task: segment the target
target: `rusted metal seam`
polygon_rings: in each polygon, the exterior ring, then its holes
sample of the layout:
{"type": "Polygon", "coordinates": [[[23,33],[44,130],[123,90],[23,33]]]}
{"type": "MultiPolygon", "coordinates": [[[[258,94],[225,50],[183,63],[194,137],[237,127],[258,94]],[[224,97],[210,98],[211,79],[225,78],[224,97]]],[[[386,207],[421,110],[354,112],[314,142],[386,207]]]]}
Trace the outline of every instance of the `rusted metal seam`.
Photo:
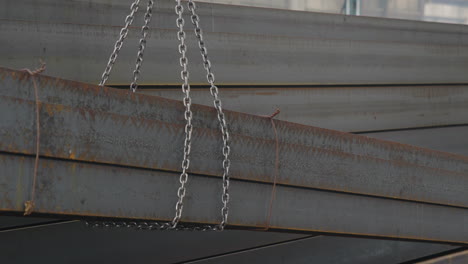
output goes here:
{"type": "MultiPolygon", "coordinates": [[[[107,97],[114,98],[118,100],[125,100],[129,97],[145,101],[152,104],[157,104],[158,101],[163,101],[168,104],[175,103],[174,108],[181,108],[177,101],[156,96],[151,96],[139,94],[128,93],[125,91],[105,87],[102,89],[104,93],[101,92],[96,85],[85,84],[86,88],[93,91],[94,95],[103,94],[107,97]]],[[[425,155],[429,157],[435,155],[435,154],[444,156],[444,158],[462,160],[468,163],[468,157],[434,150],[430,150],[410,145],[382,140],[378,140],[381,142],[385,142],[389,144],[380,147],[386,149],[390,149],[401,148],[401,150],[411,152],[415,154],[425,155]]],[[[75,85],[81,87],[63,88],[70,90],[79,89],[84,85],[80,83],[72,81],[67,81],[63,83],[65,81],[57,78],[45,76],[41,76],[42,82],[50,85],[49,82],[52,81],[56,84],[62,82],[61,85],[66,86],[75,85]]],[[[352,138],[351,134],[334,130],[320,129],[322,134],[325,132],[333,136],[350,143],[356,141],[356,138],[352,138]]],[[[298,124],[285,121],[278,121],[279,124],[284,125],[285,129],[291,130],[295,127],[308,130],[316,128],[305,125],[298,124]]],[[[19,73],[9,69],[0,68],[0,76],[2,72],[10,72],[10,75],[15,79],[25,80],[27,76],[23,73],[19,73]],[[23,79],[19,76],[16,75],[23,75],[23,79]]],[[[232,111],[228,111],[227,114],[234,115],[233,118],[237,119],[250,118],[257,118],[258,116],[232,111]]],[[[361,137],[358,141],[362,144],[375,144],[375,140],[369,139],[365,137],[361,137]]],[[[194,107],[207,111],[212,111],[211,107],[199,105],[194,105],[194,107]]],[[[143,120],[153,120],[173,125],[178,125],[175,123],[169,123],[165,121],[152,118],[144,118],[143,120]]],[[[243,136],[256,139],[258,138],[247,135],[243,135],[243,136]]],[[[102,112],[108,114],[113,114],[115,113],[102,112]]],[[[266,141],[267,139],[259,138],[266,141]]],[[[303,146],[310,146],[308,145],[300,145],[303,146]]],[[[98,111],[92,110],[94,112],[98,111]]]]}
{"type": "MultiPolygon", "coordinates": [[[[289,146],[292,148],[304,148],[339,155],[345,155],[386,162],[399,165],[408,165],[411,167],[417,167],[425,169],[429,169],[443,172],[447,172],[459,175],[468,176],[468,174],[456,171],[432,167],[414,163],[403,160],[391,160],[370,156],[331,149],[327,149],[314,146],[308,144],[306,145],[295,143],[286,142],[279,140],[280,145],[285,146],[289,146]]],[[[43,108],[55,109],[59,108],[71,112],[92,112],[96,115],[111,116],[110,118],[130,119],[138,121],[142,123],[151,123],[169,125],[183,129],[183,124],[177,124],[155,119],[123,115],[115,113],[96,110],[92,110],[88,108],[75,107],[71,107],[67,105],[46,103],[45,101],[40,104],[46,106],[43,108]]],[[[468,157],[450,153],[443,152],[421,148],[400,143],[382,140],[378,140],[381,142],[386,142],[398,147],[407,148],[414,151],[421,151],[423,155],[426,154],[442,154],[449,157],[446,158],[454,158],[468,162],[468,157]]],[[[277,141],[275,139],[263,138],[237,133],[230,133],[236,138],[243,138],[258,142],[260,141],[265,142],[261,145],[267,145],[264,143],[273,144],[277,141]]],[[[26,103],[32,105],[36,102],[31,100],[14,97],[0,95],[0,98],[2,98],[20,103],[26,103]]],[[[220,135],[219,131],[209,128],[199,128],[197,127],[193,130],[200,131],[208,131],[212,134],[216,135],[220,135]]],[[[30,152],[18,152],[16,153],[31,154],[30,152]]],[[[278,121],[278,123],[283,123],[287,121],[278,121]]],[[[125,165],[135,166],[131,164],[127,164],[125,165]]],[[[253,116],[257,117],[261,118],[261,116],[253,116]]],[[[83,159],[85,161],[89,160],[83,159]]]]}
{"type": "MultiPolygon", "coordinates": [[[[352,157],[358,157],[370,160],[380,161],[389,164],[402,165],[406,167],[413,167],[464,176],[468,176],[466,174],[454,171],[450,171],[438,168],[434,168],[398,160],[399,161],[389,160],[367,156],[314,147],[288,143],[282,143],[280,149],[289,147],[310,149],[316,151],[332,154],[344,155],[352,157]]],[[[349,190],[294,184],[295,183],[287,183],[281,180],[278,180],[278,184],[295,187],[307,188],[330,191],[345,193],[357,194],[371,196],[407,201],[420,202],[439,205],[446,205],[454,207],[468,208],[467,206],[457,204],[443,203],[418,199],[405,198],[365,192],[357,192],[349,190]]],[[[96,113],[127,119],[142,120],[146,122],[169,124],[173,126],[179,126],[176,124],[169,123],[162,121],[137,117],[132,117],[111,113],[92,110],[96,113]]],[[[67,156],[56,156],[63,159],[90,162],[99,164],[120,165],[110,161],[88,160],[84,158],[77,157],[73,159],[67,156]]],[[[143,166],[135,164],[119,163],[123,165],[131,167],[156,169],[164,171],[174,172],[178,172],[178,169],[164,168],[158,168],[143,166]]],[[[250,138],[257,142],[260,141],[268,142],[274,144],[275,140],[269,139],[258,138],[237,134],[232,134],[233,138],[250,138]]],[[[232,175],[232,177],[237,179],[257,182],[261,182],[270,184],[270,181],[266,181],[256,178],[249,178],[236,175],[232,175]]],[[[62,105],[59,107],[69,111],[89,111],[89,108],[78,108],[62,105]]],[[[22,103],[27,103],[32,105],[34,102],[30,100],[21,99],[0,95],[0,98],[7,98],[22,103]]],[[[6,152],[33,155],[32,151],[21,151],[7,148],[6,152]]],[[[189,173],[212,176],[220,176],[209,172],[192,170],[189,173]]],[[[59,105],[44,103],[42,109],[47,108],[47,106],[51,106],[53,108],[59,105]]],[[[207,128],[196,128],[195,131],[212,130],[207,128]]],[[[56,157],[42,153],[42,157],[56,157]]],[[[48,147],[43,147],[44,152],[48,147]]],[[[179,129],[183,129],[181,125],[179,129]]],[[[216,134],[220,132],[212,132],[216,134]]]]}

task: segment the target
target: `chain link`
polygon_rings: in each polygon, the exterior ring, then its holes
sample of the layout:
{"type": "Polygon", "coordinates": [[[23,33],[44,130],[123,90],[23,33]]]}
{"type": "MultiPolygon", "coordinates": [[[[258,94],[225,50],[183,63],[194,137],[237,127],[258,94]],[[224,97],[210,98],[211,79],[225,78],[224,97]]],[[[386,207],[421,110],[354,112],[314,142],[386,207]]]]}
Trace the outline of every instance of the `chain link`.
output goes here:
{"type": "Polygon", "coordinates": [[[186,56],[187,47],[185,43],[185,39],[186,35],[184,29],[185,21],[183,17],[184,8],[181,4],[181,0],[176,0],[175,12],[178,16],[176,23],[178,29],[177,36],[179,43],[178,49],[180,54],[180,65],[182,68],[180,75],[183,82],[181,87],[184,94],[183,103],[185,107],[184,117],[186,121],[185,130],[184,129],[185,135],[183,153],[183,158],[181,166],[182,170],[179,180],[180,182],[180,186],[177,192],[178,200],[175,209],[176,212],[174,217],[170,224],[170,228],[176,228],[179,221],[182,215],[184,198],[186,194],[186,184],[188,180],[188,171],[190,164],[191,141],[193,128],[192,123],[191,98],[190,94],[189,73],[188,68],[188,59],[186,56]]]}
{"type": "Polygon", "coordinates": [[[128,28],[133,22],[135,14],[139,8],[139,4],[140,0],[135,0],[132,4],[130,8],[131,11],[129,15],[126,17],[125,22],[125,26],[121,29],[119,37],[114,46],[114,49],[109,58],[108,63],[102,76],[99,86],[104,86],[108,79],[113,66],[118,56],[119,52],[123,45],[123,43],[128,34],[128,28]]]}
{"type": "Polygon", "coordinates": [[[214,229],[212,225],[183,225],[179,224],[174,228],[168,228],[168,223],[163,223],[151,221],[152,222],[140,221],[117,221],[119,222],[111,221],[97,221],[93,222],[87,221],[89,222],[85,222],[86,226],[93,228],[125,228],[141,230],[164,230],[187,231],[211,231],[219,229],[214,229]]]}
{"type": "MultiPolygon", "coordinates": [[[[183,153],[183,159],[181,165],[182,171],[179,178],[180,186],[177,192],[178,199],[175,208],[175,215],[171,222],[127,222],[123,221],[117,222],[110,221],[106,222],[85,222],[90,227],[95,227],[118,228],[122,227],[146,230],[173,230],[196,231],[223,231],[228,221],[229,207],[229,189],[230,179],[229,175],[230,161],[229,157],[230,153],[230,142],[229,133],[219,94],[219,90],[215,84],[215,79],[203,37],[203,33],[199,21],[199,17],[196,12],[196,6],[193,0],[189,0],[188,7],[191,13],[191,21],[195,28],[195,32],[202,57],[208,83],[210,84],[210,92],[213,97],[213,103],[217,111],[217,116],[222,134],[223,145],[222,149],[223,159],[222,165],[223,169],[223,190],[222,197],[221,222],[217,225],[190,225],[188,226],[180,225],[179,222],[182,216],[184,199],[186,195],[186,186],[188,179],[188,171],[190,164],[190,158],[193,126],[192,123],[192,118],[190,90],[187,51],[187,46],[185,42],[186,36],[184,29],[185,21],[183,17],[184,9],[181,4],[181,0],[176,0],[175,12],[177,15],[176,24],[178,29],[177,36],[179,42],[178,49],[180,56],[179,62],[182,69],[180,75],[183,82],[181,86],[184,95],[183,102],[185,109],[184,116],[186,123],[184,131],[185,135],[183,153]]],[[[133,81],[130,88],[134,93],[137,88],[137,81],[140,73],[140,69],[143,59],[143,54],[145,47],[148,27],[151,17],[151,10],[153,5],[153,1],[149,0],[147,11],[145,15],[145,24],[142,28],[142,34],[133,81]]],[[[122,44],[127,32],[119,38],[112,55],[101,82],[103,86],[108,77],[122,44]]],[[[133,10],[131,14],[133,20],[133,10]]]]}
{"type": "Polygon", "coordinates": [[[208,57],[208,52],[205,43],[199,17],[196,11],[196,5],[193,0],[189,0],[188,7],[191,13],[191,21],[194,26],[194,30],[198,43],[203,61],[203,67],[205,68],[207,80],[210,85],[210,91],[213,98],[213,103],[217,111],[217,116],[222,134],[223,143],[222,152],[224,158],[222,163],[223,171],[223,189],[222,200],[223,206],[221,210],[222,220],[218,227],[219,230],[223,230],[227,223],[229,210],[228,204],[229,202],[229,187],[230,179],[229,175],[230,161],[229,156],[230,152],[229,133],[219,94],[219,90],[215,84],[215,77],[212,71],[212,67],[211,62],[208,57]]]}
{"type": "Polygon", "coordinates": [[[153,0],[149,0],[147,6],[146,12],[144,18],[144,24],[142,27],[141,32],[142,36],[139,42],[139,50],[137,56],[135,69],[133,73],[133,80],[130,86],[130,90],[133,92],[136,92],[138,84],[137,83],[139,78],[140,72],[141,67],[143,62],[143,56],[146,45],[149,28],[149,24],[151,20],[154,2],[153,0]]]}

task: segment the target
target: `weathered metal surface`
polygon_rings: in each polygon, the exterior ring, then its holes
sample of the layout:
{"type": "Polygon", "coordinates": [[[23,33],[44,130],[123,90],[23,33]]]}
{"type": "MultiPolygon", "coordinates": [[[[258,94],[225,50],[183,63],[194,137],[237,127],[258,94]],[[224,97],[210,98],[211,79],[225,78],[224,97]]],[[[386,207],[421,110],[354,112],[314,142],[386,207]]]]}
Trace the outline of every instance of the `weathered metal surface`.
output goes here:
{"type": "Polygon", "coordinates": [[[400,263],[430,254],[434,254],[447,251],[456,247],[434,244],[394,241],[343,238],[322,236],[318,236],[274,245],[217,256],[209,257],[191,262],[199,264],[220,263],[268,263],[275,264],[286,263],[290,264],[309,263],[357,264],[391,264],[400,263]]]}
{"type": "MultiPolygon", "coordinates": [[[[289,263],[295,260],[314,258],[313,263],[335,263],[343,259],[347,263],[393,263],[398,263],[431,255],[457,248],[453,246],[415,242],[320,236],[313,240],[302,241],[292,248],[287,241],[305,236],[293,234],[227,230],[223,233],[211,234],[190,232],[153,233],[112,230],[105,231],[85,229],[79,224],[68,224],[60,227],[34,229],[0,236],[0,243],[7,246],[2,248],[11,259],[24,259],[24,262],[33,260],[39,262],[47,260],[60,258],[69,263],[73,261],[81,263],[100,258],[104,261],[115,263],[128,263],[126,256],[132,255],[133,262],[146,262],[171,263],[203,258],[209,261],[211,256],[223,255],[223,261],[234,260],[241,258],[252,258],[252,250],[258,258],[265,259],[269,256],[276,256],[275,260],[283,259],[289,263]],[[169,249],[176,245],[185,247],[180,254],[174,255],[169,249]],[[98,244],[105,244],[108,251],[104,252],[100,250],[94,251],[97,247],[89,242],[98,244]],[[39,252],[25,255],[22,250],[25,246],[39,252]],[[154,248],[156,244],[160,246],[168,246],[154,254],[154,248]],[[78,247],[84,249],[78,254],[74,251],[78,247]],[[60,248],[60,251],[51,251],[46,248],[60,248]],[[19,246],[16,241],[27,241],[19,246]],[[63,243],[67,243],[68,247],[62,247],[63,243]],[[302,251],[302,246],[307,246],[306,250],[302,251]],[[290,249],[293,254],[286,254],[290,249]],[[130,245],[125,241],[133,241],[130,245]],[[121,256],[118,252],[124,252],[121,256]],[[69,237],[75,238],[70,241],[69,237]],[[124,246],[124,251],[120,250],[124,246]]],[[[446,127],[415,130],[372,133],[366,136],[449,152],[468,155],[468,143],[465,136],[468,132],[466,127],[446,127]]],[[[44,221],[48,221],[41,218],[0,216],[0,228],[44,221]]]]}
{"type": "Polygon", "coordinates": [[[464,251],[444,256],[431,260],[420,262],[418,263],[421,264],[464,264],[468,263],[468,250],[464,251]]]}
{"type": "MultiPolygon", "coordinates": [[[[468,183],[468,157],[460,156],[328,130],[280,121],[276,121],[279,138],[280,167],[277,181],[279,184],[376,196],[464,207],[468,205],[466,187],[468,183]]],[[[41,103],[41,155],[51,157],[171,171],[179,171],[181,153],[183,126],[183,104],[167,99],[130,93],[114,89],[104,88],[47,77],[38,77],[39,91],[41,103]]],[[[274,132],[268,119],[246,114],[227,112],[232,136],[232,178],[262,182],[273,182],[275,154],[274,132]]],[[[36,105],[32,99],[33,90],[30,80],[26,74],[5,69],[0,71],[0,118],[0,151],[33,155],[35,151],[34,111],[36,105]]],[[[191,172],[204,175],[219,176],[221,160],[220,145],[221,137],[218,132],[214,109],[202,106],[194,106],[194,129],[191,165],[191,172]]]]}
{"type": "Polygon", "coordinates": [[[12,263],[14,259],[18,263],[25,263],[33,261],[40,263],[46,262],[51,263],[59,258],[62,262],[79,264],[92,262],[115,263],[172,263],[187,262],[198,259],[205,259],[210,260],[209,256],[221,256],[220,261],[214,263],[226,263],[232,260],[243,259],[245,263],[275,263],[280,259],[287,263],[296,263],[293,261],[313,259],[310,263],[338,263],[356,264],[377,263],[381,264],[392,263],[397,263],[456,248],[448,245],[398,241],[319,236],[312,239],[302,239],[294,243],[290,240],[308,236],[290,234],[227,230],[221,233],[217,232],[136,232],[126,229],[89,229],[78,223],[60,226],[56,226],[0,235],[1,252],[0,259],[7,263],[12,263]],[[174,247],[180,248],[179,254],[174,254],[174,247]],[[24,248],[29,248],[28,254],[24,254],[24,248]],[[50,250],[50,248],[60,248],[60,250],[50,250]]]}
{"type": "Polygon", "coordinates": [[[230,252],[302,237],[306,235],[266,232],[249,232],[233,230],[227,230],[223,232],[189,232],[177,231],[137,232],[130,229],[92,229],[85,227],[83,223],[73,223],[12,232],[0,234],[0,262],[5,263],[48,263],[53,264],[68,263],[72,264],[93,263],[178,263],[193,259],[230,252]],[[181,249],[175,255],[174,248],[181,249]],[[23,250],[28,249],[28,254],[23,250]]]}
{"type": "MultiPolygon", "coordinates": [[[[270,225],[271,231],[280,229],[291,232],[321,232],[329,234],[364,236],[468,244],[467,209],[414,202],[300,188],[279,185],[276,189],[276,199],[273,203],[270,225]]],[[[119,217],[143,219],[168,220],[172,218],[175,203],[177,198],[174,192],[178,187],[178,174],[159,171],[41,158],[39,164],[35,212],[59,215],[119,217]]],[[[232,180],[229,225],[244,228],[264,228],[268,214],[272,185],[245,181],[232,180]]],[[[22,212],[23,202],[29,198],[31,186],[34,157],[6,154],[0,154],[0,165],[2,169],[0,180],[0,189],[2,196],[0,203],[0,210],[15,211],[22,212]]],[[[221,195],[221,178],[191,175],[184,207],[183,221],[199,223],[215,223],[219,221],[219,211],[221,205],[217,198],[221,195]]]]}
{"type": "MultiPolygon", "coordinates": [[[[432,23],[335,15],[210,4],[201,4],[201,22],[206,30],[207,44],[215,64],[217,80],[225,84],[297,84],[326,83],[356,84],[383,83],[466,83],[468,67],[468,31],[462,25],[447,25],[432,23]]],[[[19,68],[35,64],[40,57],[48,61],[48,72],[55,76],[91,83],[96,83],[108,57],[121,26],[129,5],[127,1],[112,2],[104,1],[68,1],[50,0],[38,6],[35,2],[9,0],[2,10],[0,64],[9,67],[19,68]],[[81,12],[68,12],[63,10],[86,10],[81,12]]],[[[178,84],[179,72],[176,45],[175,16],[171,2],[161,2],[155,11],[154,20],[147,47],[141,84],[178,84]]],[[[139,25],[135,24],[136,28],[131,32],[108,84],[129,84],[139,38],[139,25]]],[[[205,80],[195,41],[193,37],[189,42],[191,77],[194,82],[201,83],[205,80]]]]}
{"type": "Polygon", "coordinates": [[[373,138],[414,145],[420,147],[462,155],[468,156],[468,133],[468,126],[456,126],[454,127],[447,127],[431,128],[411,130],[364,133],[363,135],[373,138]]]}
{"type": "MultiPolygon", "coordinates": [[[[468,124],[468,86],[456,86],[445,85],[441,86],[419,86],[351,87],[259,88],[225,88],[221,90],[224,99],[224,107],[231,110],[259,115],[266,115],[274,112],[276,108],[281,108],[281,113],[277,118],[282,120],[325,128],[349,132],[357,132],[445,125],[468,124]]],[[[140,92],[172,99],[180,100],[181,96],[180,89],[142,89],[140,92]]],[[[205,89],[192,89],[191,94],[195,103],[212,106],[212,102],[207,88],[205,89]]]]}

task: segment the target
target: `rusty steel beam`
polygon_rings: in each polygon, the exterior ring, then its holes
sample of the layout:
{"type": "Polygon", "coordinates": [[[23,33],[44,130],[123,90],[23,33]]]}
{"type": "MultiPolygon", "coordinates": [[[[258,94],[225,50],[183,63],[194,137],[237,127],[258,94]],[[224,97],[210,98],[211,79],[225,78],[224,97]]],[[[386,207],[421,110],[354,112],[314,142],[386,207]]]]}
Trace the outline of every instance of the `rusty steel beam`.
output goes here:
{"type": "Polygon", "coordinates": [[[468,135],[468,125],[463,126],[456,126],[440,127],[391,131],[385,131],[361,134],[368,137],[407,144],[455,154],[468,156],[468,138],[465,136],[468,135]]]}
{"type": "MultiPolygon", "coordinates": [[[[467,213],[466,187],[468,179],[468,158],[460,156],[323,129],[280,121],[276,121],[279,138],[279,155],[278,197],[285,194],[289,199],[276,199],[276,207],[288,207],[286,201],[298,204],[294,207],[282,209],[285,215],[297,215],[287,224],[281,218],[277,219],[277,228],[396,237],[466,243],[466,225],[461,224],[467,213]],[[375,208],[369,212],[354,213],[348,217],[357,222],[372,219],[379,221],[380,207],[384,210],[407,210],[406,215],[427,229],[436,230],[451,215],[457,216],[442,234],[426,234],[415,225],[403,234],[398,234],[397,229],[385,231],[376,228],[371,231],[347,225],[340,221],[331,229],[317,224],[308,224],[312,213],[318,209],[310,201],[324,202],[328,198],[330,209],[348,205],[352,210],[375,208]],[[456,234],[449,231],[458,226],[456,234]],[[425,213],[418,214],[421,207],[425,213]]],[[[171,172],[179,172],[183,127],[183,105],[176,101],[48,77],[38,76],[37,80],[40,100],[41,138],[40,153],[42,157],[120,166],[171,172]]],[[[248,201],[259,200],[263,207],[253,206],[248,217],[233,222],[243,226],[256,226],[264,217],[263,209],[268,198],[274,178],[275,142],[274,132],[268,118],[227,111],[227,117],[232,135],[232,177],[237,180],[247,180],[250,184],[240,181],[239,197],[246,197],[247,190],[254,192],[248,201]]],[[[0,68],[0,151],[11,154],[31,155],[35,153],[34,109],[35,105],[31,80],[26,73],[0,68]]],[[[214,177],[213,182],[219,182],[221,157],[221,139],[214,109],[194,104],[194,129],[191,166],[191,173],[214,177]]],[[[82,199],[96,200],[94,205],[80,204],[68,197],[43,202],[45,212],[69,214],[158,219],[169,218],[172,201],[166,201],[164,211],[154,211],[150,202],[134,210],[111,204],[115,197],[100,205],[99,191],[95,188],[93,193],[82,193],[82,199]]],[[[68,174],[69,164],[59,172],[50,171],[46,184],[55,186],[46,195],[65,195],[71,191],[72,185],[53,182],[68,174]]],[[[3,203],[2,210],[18,210],[23,200],[11,183],[3,191],[13,197],[15,193],[20,197],[3,203]]],[[[115,181],[104,176],[101,182],[92,180],[79,188],[88,190],[115,181]]],[[[213,222],[215,217],[204,218],[208,213],[202,210],[188,219],[195,222],[213,222]]],[[[403,212],[398,218],[395,228],[404,228],[403,212]]],[[[83,174],[94,174],[93,169],[89,170],[70,180],[83,179],[83,174]]],[[[135,198],[142,204],[149,194],[135,198]]],[[[129,173],[124,173],[120,182],[128,181],[129,173]]],[[[173,187],[168,181],[164,184],[164,191],[173,187]]],[[[139,186],[127,190],[140,192],[139,186]]],[[[155,177],[162,182],[164,173],[155,177]]],[[[52,162],[49,166],[60,166],[52,162]]],[[[16,161],[10,161],[13,168],[16,161]]],[[[122,191],[117,189],[112,195],[122,191]]],[[[241,204],[247,209],[249,204],[241,204]]],[[[217,186],[211,183],[206,186],[217,186]]]]}
{"type": "MultiPolygon", "coordinates": [[[[466,221],[468,217],[468,210],[460,208],[413,202],[364,196],[279,185],[276,189],[276,198],[273,204],[269,230],[306,233],[323,233],[333,235],[348,235],[377,238],[404,239],[419,241],[438,242],[463,245],[468,244],[466,221]]],[[[168,221],[172,218],[177,197],[175,193],[179,185],[177,173],[53,159],[40,158],[35,212],[58,216],[127,218],[168,221]]],[[[272,184],[242,181],[234,179],[231,183],[231,198],[229,223],[231,227],[264,230],[268,218],[272,184]]],[[[23,202],[28,199],[31,189],[34,164],[34,157],[6,154],[0,154],[0,165],[2,169],[0,180],[0,190],[2,194],[0,201],[0,211],[23,212],[23,202]]],[[[191,175],[184,207],[183,221],[193,223],[206,223],[213,224],[220,221],[220,210],[221,182],[220,178],[195,175],[191,175]]]]}
{"type": "MultiPolygon", "coordinates": [[[[281,114],[276,118],[287,121],[347,132],[357,132],[437,126],[468,124],[468,85],[432,85],[430,86],[391,86],[329,87],[285,87],[227,88],[223,89],[223,95],[226,99],[224,105],[228,109],[241,112],[262,115],[274,112],[276,108],[281,108],[281,114]]],[[[180,89],[160,87],[140,89],[142,93],[180,100],[180,89]]],[[[207,88],[191,90],[194,103],[212,106],[211,98],[207,94],[207,88]]]]}
{"type": "MultiPolygon", "coordinates": [[[[372,139],[361,136],[280,121],[276,121],[279,139],[280,161],[278,183],[288,185],[370,195],[463,207],[468,207],[465,187],[468,181],[468,157],[428,150],[401,144],[372,139]]],[[[39,77],[41,106],[41,155],[52,157],[173,171],[179,171],[184,122],[183,115],[184,108],[181,102],[108,88],[101,89],[96,86],[46,77],[39,77]]],[[[232,135],[232,176],[239,179],[273,183],[275,143],[274,132],[269,119],[247,114],[227,112],[232,135]]],[[[0,126],[0,149],[8,152],[33,155],[35,150],[33,122],[35,106],[31,81],[25,73],[2,69],[0,75],[2,88],[0,109],[3,114],[0,126]]],[[[221,139],[214,110],[209,107],[195,105],[193,109],[195,126],[191,172],[204,175],[219,176],[221,159],[220,146],[221,139]]]]}

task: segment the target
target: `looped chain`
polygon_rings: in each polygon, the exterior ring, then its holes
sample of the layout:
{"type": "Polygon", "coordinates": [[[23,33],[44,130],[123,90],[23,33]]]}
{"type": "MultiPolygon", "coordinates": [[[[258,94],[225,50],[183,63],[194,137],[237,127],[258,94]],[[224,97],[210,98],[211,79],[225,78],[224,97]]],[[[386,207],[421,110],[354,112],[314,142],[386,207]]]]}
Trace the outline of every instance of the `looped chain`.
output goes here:
{"type": "Polygon", "coordinates": [[[198,40],[198,43],[203,61],[203,66],[206,71],[206,76],[207,80],[210,85],[210,91],[213,98],[213,103],[217,111],[217,116],[222,134],[223,143],[222,152],[224,158],[222,163],[223,171],[223,189],[222,200],[223,206],[221,210],[222,220],[218,227],[219,230],[223,230],[227,223],[229,210],[228,206],[229,200],[229,187],[230,179],[229,174],[230,162],[229,155],[230,153],[229,134],[225,117],[222,106],[218,88],[215,84],[215,77],[212,71],[212,65],[208,57],[208,53],[203,36],[203,32],[200,23],[199,15],[196,12],[196,5],[193,0],[189,0],[188,7],[191,13],[191,21],[195,28],[194,29],[195,35],[198,40]]]}
{"type": "Polygon", "coordinates": [[[177,192],[178,200],[175,207],[176,213],[171,223],[171,228],[176,228],[181,218],[183,210],[183,203],[186,193],[186,184],[188,180],[188,175],[187,170],[189,169],[190,163],[191,142],[193,129],[192,122],[191,99],[190,94],[190,90],[188,66],[188,60],[186,56],[187,46],[186,48],[185,39],[186,35],[184,29],[185,22],[183,16],[184,9],[180,0],[176,0],[175,12],[179,16],[176,20],[176,24],[178,28],[177,36],[180,43],[178,49],[181,56],[180,59],[180,64],[182,68],[180,76],[183,82],[181,87],[184,94],[183,103],[185,107],[184,117],[186,121],[185,130],[184,129],[185,134],[182,165],[181,163],[182,171],[179,178],[180,186],[177,192]]]}
{"type": "Polygon", "coordinates": [[[142,27],[141,32],[142,36],[139,42],[139,50],[137,54],[136,64],[135,69],[133,73],[133,80],[130,86],[130,90],[133,92],[136,92],[138,84],[137,83],[139,78],[140,72],[141,67],[143,62],[143,54],[146,47],[147,38],[149,29],[149,24],[151,20],[154,2],[153,0],[149,0],[147,6],[146,12],[144,18],[144,24],[142,27]]]}
{"type": "MultiPolygon", "coordinates": [[[[184,95],[183,102],[185,107],[184,118],[186,122],[184,130],[185,137],[184,140],[183,157],[181,165],[182,171],[179,178],[180,186],[177,191],[178,199],[175,208],[175,215],[172,221],[163,223],[155,222],[85,222],[89,227],[123,227],[150,230],[165,230],[220,231],[224,230],[228,220],[229,209],[228,205],[229,201],[229,188],[230,180],[229,173],[230,163],[229,154],[230,156],[229,134],[224,112],[222,106],[218,88],[215,84],[215,77],[212,71],[212,65],[208,58],[208,54],[203,37],[203,33],[199,21],[199,17],[196,11],[196,6],[193,0],[188,1],[188,8],[191,14],[191,21],[194,26],[194,30],[198,43],[203,61],[203,66],[206,71],[206,77],[210,87],[210,92],[213,98],[213,103],[216,110],[222,136],[223,144],[222,150],[223,160],[222,164],[223,170],[223,192],[221,197],[222,203],[221,213],[222,219],[218,225],[186,226],[178,225],[182,216],[184,199],[186,195],[186,185],[188,181],[188,171],[190,164],[190,158],[193,128],[192,121],[193,114],[191,110],[192,101],[190,95],[190,90],[187,51],[187,46],[185,42],[186,34],[184,29],[185,21],[183,17],[184,9],[181,4],[181,0],[176,0],[175,13],[177,14],[176,25],[178,29],[177,36],[179,41],[178,50],[180,57],[179,61],[181,68],[180,77],[183,82],[181,88],[184,95]]],[[[136,66],[133,76],[133,81],[130,88],[134,93],[138,86],[137,84],[143,59],[143,53],[146,46],[146,41],[152,13],[153,1],[149,0],[145,16],[145,23],[142,29],[142,36],[137,57],[136,66]]],[[[134,19],[134,15],[138,8],[139,0],[133,3],[131,7],[131,14],[127,17],[125,26],[121,31],[120,38],[116,43],[101,81],[100,85],[103,86],[108,78],[119,51],[128,32],[128,27],[134,19]]]]}
{"type": "Polygon", "coordinates": [[[139,4],[140,0],[135,0],[132,4],[130,8],[131,11],[129,15],[126,17],[125,22],[125,26],[121,29],[119,37],[114,46],[114,49],[109,58],[108,63],[102,75],[101,82],[100,80],[99,86],[104,86],[108,79],[110,75],[113,66],[123,45],[123,43],[128,34],[128,30],[129,26],[133,23],[134,17],[139,7],[139,4]]]}

